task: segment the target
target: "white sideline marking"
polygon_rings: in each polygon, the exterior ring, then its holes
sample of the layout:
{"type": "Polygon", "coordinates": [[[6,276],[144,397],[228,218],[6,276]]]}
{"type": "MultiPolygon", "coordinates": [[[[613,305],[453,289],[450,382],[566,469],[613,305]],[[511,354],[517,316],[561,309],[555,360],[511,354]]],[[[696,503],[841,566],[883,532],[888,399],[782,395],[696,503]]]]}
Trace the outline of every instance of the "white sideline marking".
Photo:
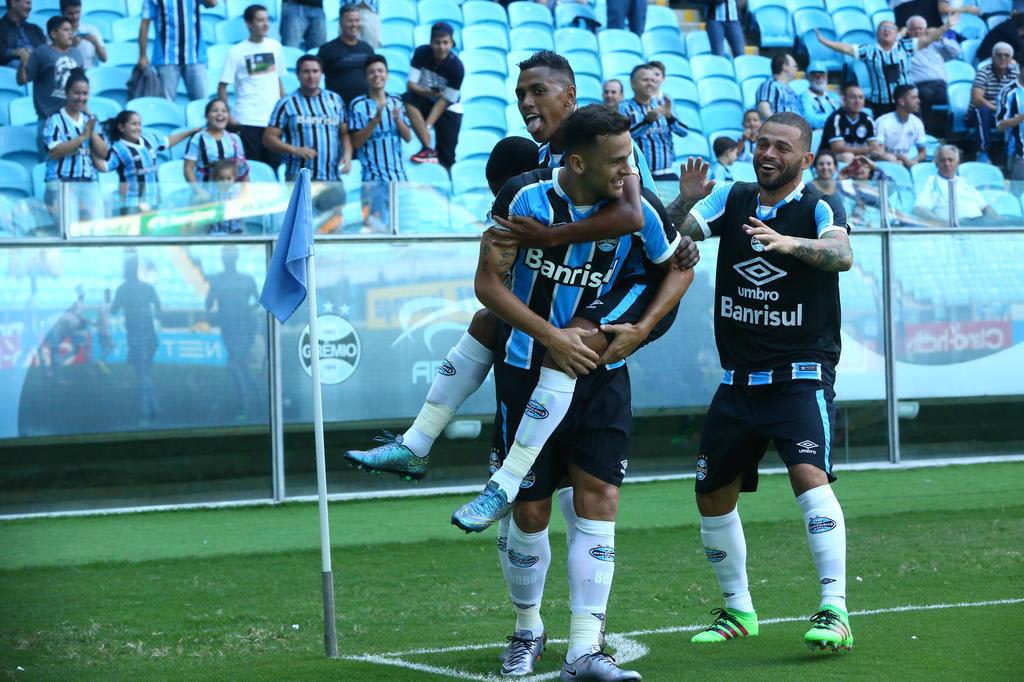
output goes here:
{"type": "MultiPolygon", "coordinates": [[[[499,682],[504,679],[493,673],[484,675],[472,673],[449,667],[417,663],[403,659],[409,656],[493,649],[500,650],[506,646],[506,642],[485,643],[435,648],[424,648],[379,654],[345,655],[340,659],[384,665],[446,676],[456,679],[471,680],[482,682],[499,682]]],[[[617,660],[621,663],[627,663],[645,656],[649,651],[648,647],[631,638],[637,637],[698,631],[705,628],[707,623],[631,631],[620,634],[608,634],[608,642],[615,651],[617,660]]],[[[997,600],[904,606],[856,611],[851,612],[850,616],[868,616],[882,614],[1021,604],[1024,598],[1010,598],[997,600]]],[[[759,621],[759,625],[767,625],[807,621],[807,615],[764,619],[759,621]]],[[[557,678],[560,674],[558,670],[522,678],[526,682],[538,682],[557,678]]],[[[563,644],[568,641],[564,639],[549,639],[548,644],[563,644]]]]}

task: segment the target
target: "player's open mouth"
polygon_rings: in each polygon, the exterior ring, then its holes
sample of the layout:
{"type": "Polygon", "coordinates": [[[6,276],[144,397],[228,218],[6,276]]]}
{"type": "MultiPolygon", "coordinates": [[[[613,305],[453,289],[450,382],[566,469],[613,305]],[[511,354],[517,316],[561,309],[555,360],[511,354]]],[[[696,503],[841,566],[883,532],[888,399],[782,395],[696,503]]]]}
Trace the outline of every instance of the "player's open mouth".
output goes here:
{"type": "Polygon", "coordinates": [[[526,125],[528,132],[532,134],[536,133],[539,128],[543,125],[543,119],[538,114],[533,113],[524,115],[524,122],[526,125]]]}
{"type": "Polygon", "coordinates": [[[770,172],[778,170],[778,167],[774,164],[768,162],[764,162],[760,164],[760,169],[765,172],[770,172]]]}

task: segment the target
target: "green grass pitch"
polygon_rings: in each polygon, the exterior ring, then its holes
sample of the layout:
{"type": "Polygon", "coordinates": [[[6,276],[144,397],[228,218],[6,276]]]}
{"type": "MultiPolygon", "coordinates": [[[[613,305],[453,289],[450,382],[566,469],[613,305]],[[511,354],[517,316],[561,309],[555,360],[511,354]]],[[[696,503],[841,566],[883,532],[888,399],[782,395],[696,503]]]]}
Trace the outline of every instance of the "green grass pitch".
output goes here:
{"type": "MultiPolygon", "coordinates": [[[[0,522],[0,677],[17,680],[384,680],[487,679],[497,671],[497,646],[511,630],[513,618],[497,564],[493,532],[468,538],[447,523],[462,496],[332,503],[331,523],[342,661],[323,658],[317,517],[315,504],[0,522]],[[447,648],[445,653],[404,653],[447,648]]],[[[1024,464],[1007,463],[925,469],[841,473],[836,488],[849,526],[849,605],[852,611],[881,611],[852,617],[857,646],[850,654],[813,653],[803,646],[804,618],[817,608],[818,585],[796,505],[784,476],[762,476],[760,493],[743,496],[740,506],[749,546],[748,572],[759,616],[781,621],[764,625],[758,638],[704,647],[690,646],[687,626],[704,623],[721,598],[700,544],[691,480],[624,486],[617,537],[617,566],[609,616],[609,632],[627,635],[613,639],[647,680],[723,679],[808,679],[840,676],[863,679],[1019,679],[1018,636],[1024,621],[1024,464]],[[896,607],[948,607],[891,612],[896,607]]],[[[550,637],[565,638],[568,625],[564,535],[557,519],[552,525],[552,560],[543,612],[550,637]]],[[[539,679],[552,679],[565,649],[555,642],[538,665],[539,679]]]]}

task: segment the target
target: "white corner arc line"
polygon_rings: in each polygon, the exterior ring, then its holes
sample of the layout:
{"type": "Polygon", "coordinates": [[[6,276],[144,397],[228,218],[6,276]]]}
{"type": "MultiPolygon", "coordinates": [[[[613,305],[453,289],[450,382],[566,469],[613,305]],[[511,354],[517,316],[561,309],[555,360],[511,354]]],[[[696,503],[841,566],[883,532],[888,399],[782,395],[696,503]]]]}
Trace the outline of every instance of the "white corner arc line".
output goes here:
{"type": "MultiPolygon", "coordinates": [[[[504,679],[492,673],[484,675],[464,671],[449,667],[424,664],[406,660],[405,656],[436,654],[491,649],[500,649],[505,646],[505,641],[481,644],[461,645],[436,648],[424,648],[378,654],[344,655],[341,659],[403,668],[410,670],[447,676],[454,679],[471,680],[482,682],[499,682],[504,679]]],[[[608,634],[609,643],[622,648],[620,662],[628,662],[640,658],[648,653],[648,647],[631,639],[635,637],[697,631],[705,628],[706,624],[683,625],[608,634]]],[[[896,613],[1022,604],[1024,598],[1009,598],[1000,600],[913,605],[855,611],[850,612],[850,616],[866,616],[896,613]]],[[[764,619],[759,621],[759,625],[767,625],[805,621],[808,616],[791,616],[764,619]]],[[[547,673],[521,678],[525,682],[538,682],[559,677],[559,671],[552,671],[547,673]]],[[[565,639],[550,639],[549,644],[565,644],[565,639]]]]}

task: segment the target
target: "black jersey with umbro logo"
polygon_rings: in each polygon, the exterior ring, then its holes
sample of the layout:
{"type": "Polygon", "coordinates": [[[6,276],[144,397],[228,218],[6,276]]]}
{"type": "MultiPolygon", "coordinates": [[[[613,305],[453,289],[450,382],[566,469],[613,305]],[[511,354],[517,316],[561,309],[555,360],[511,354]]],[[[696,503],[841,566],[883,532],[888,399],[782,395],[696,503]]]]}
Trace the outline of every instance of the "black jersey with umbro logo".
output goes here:
{"type": "Polygon", "coordinates": [[[840,329],[841,318],[838,273],[823,271],[791,256],[765,251],[763,245],[742,230],[749,217],[756,217],[781,234],[815,240],[834,230],[849,230],[841,201],[801,184],[776,206],[760,206],[758,184],[740,182],[715,190],[691,211],[707,237],[720,237],[716,275],[714,320],[717,346],[725,373],[724,383],[754,385],[801,379],[817,379],[832,383],[841,348],[840,329]]]}

